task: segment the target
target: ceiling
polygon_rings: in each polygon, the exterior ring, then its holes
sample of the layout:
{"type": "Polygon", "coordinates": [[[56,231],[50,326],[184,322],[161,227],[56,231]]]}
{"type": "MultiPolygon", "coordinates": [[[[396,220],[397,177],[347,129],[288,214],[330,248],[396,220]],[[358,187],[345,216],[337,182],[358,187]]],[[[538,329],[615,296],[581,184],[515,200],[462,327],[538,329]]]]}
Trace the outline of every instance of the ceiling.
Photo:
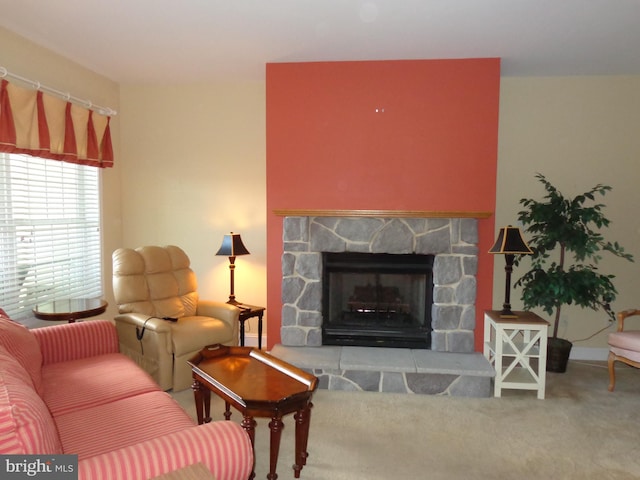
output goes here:
{"type": "Polygon", "coordinates": [[[0,0],[0,25],[119,83],[175,83],[226,80],[264,80],[265,63],[276,62],[494,57],[502,57],[502,74],[506,76],[528,76],[640,74],[640,0],[133,0],[0,0]]]}

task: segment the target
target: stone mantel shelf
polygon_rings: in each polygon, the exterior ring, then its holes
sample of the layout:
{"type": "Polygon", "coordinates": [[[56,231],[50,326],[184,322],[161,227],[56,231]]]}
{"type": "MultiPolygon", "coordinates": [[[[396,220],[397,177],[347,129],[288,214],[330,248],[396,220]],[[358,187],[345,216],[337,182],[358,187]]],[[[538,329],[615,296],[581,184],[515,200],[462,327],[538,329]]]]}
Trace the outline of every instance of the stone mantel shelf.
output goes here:
{"type": "Polygon", "coordinates": [[[404,210],[341,210],[319,209],[274,209],[273,213],[278,216],[291,217],[367,217],[390,218],[472,218],[483,219],[488,218],[494,213],[485,211],[426,211],[404,210]]]}

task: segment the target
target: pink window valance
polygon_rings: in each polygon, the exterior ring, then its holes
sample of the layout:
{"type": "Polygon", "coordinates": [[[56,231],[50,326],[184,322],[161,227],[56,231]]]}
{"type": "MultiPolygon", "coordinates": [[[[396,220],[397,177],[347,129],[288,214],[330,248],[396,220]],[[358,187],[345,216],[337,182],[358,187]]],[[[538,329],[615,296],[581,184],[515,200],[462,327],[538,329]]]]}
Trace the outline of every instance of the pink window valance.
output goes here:
{"type": "Polygon", "coordinates": [[[113,151],[110,132],[110,117],[36,90],[20,87],[3,79],[1,83],[0,98],[0,152],[25,154],[73,163],[94,166],[104,168],[113,166],[113,151]]]}

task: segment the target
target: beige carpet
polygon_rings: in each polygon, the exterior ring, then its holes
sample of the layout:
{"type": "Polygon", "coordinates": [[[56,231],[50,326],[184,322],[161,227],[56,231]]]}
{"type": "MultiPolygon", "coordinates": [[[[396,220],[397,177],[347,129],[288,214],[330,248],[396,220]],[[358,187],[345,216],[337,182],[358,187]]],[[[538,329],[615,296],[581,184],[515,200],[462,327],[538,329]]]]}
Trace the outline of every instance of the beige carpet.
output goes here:
{"type": "MultiPolygon", "coordinates": [[[[616,390],[612,393],[607,392],[608,376],[605,364],[573,361],[565,374],[547,374],[547,399],[537,400],[533,391],[507,391],[502,398],[475,399],[379,393],[318,390],[314,397],[309,444],[309,459],[301,474],[303,480],[384,479],[627,479],[640,478],[639,432],[640,408],[640,371],[619,364],[616,390]]],[[[294,426],[293,417],[286,416],[278,467],[279,479],[293,479],[294,426]]],[[[256,479],[264,479],[268,473],[269,441],[267,419],[257,419],[256,442],[256,479]]],[[[186,390],[173,395],[191,415],[195,415],[192,392],[186,390]]],[[[222,419],[223,403],[213,395],[212,413],[222,419]]],[[[231,419],[240,422],[240,416],[236,411],[231,419]]]]}

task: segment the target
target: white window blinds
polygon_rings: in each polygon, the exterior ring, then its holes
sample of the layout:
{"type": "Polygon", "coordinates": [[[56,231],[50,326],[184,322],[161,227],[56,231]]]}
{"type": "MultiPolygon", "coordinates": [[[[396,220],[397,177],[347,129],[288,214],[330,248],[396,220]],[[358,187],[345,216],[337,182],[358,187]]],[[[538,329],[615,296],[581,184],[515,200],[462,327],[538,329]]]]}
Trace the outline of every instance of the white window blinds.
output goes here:
{"type": "Polygon", "coordinates": [[[35,305],[63,298],[79,298],[98,297],[102,295],[101,272],[100,202],[97,168],[58,161],[21,155],[0,153],[0,307],[16,320],[32,316],[32,309],[35,305]]]}

